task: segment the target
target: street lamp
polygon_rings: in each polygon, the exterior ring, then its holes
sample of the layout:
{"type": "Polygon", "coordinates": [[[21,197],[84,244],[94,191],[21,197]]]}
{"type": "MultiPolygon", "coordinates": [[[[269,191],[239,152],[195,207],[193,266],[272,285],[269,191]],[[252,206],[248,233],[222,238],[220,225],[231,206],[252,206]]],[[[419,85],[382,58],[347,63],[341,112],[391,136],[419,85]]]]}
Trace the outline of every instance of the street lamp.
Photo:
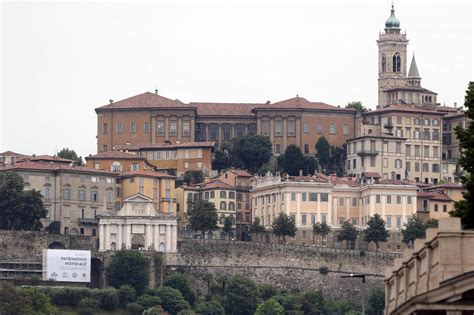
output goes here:
{"type": "Polygon", "coordinates": [[[362,283],[363,283],[361,287],[362,297],[362,315],[365,315],[365,307],[364,284],[366,281],[366,275],[364,274],[356,274],[350,273],[352,274],[342,275],[341,278],[362,278],[362,283]]]}

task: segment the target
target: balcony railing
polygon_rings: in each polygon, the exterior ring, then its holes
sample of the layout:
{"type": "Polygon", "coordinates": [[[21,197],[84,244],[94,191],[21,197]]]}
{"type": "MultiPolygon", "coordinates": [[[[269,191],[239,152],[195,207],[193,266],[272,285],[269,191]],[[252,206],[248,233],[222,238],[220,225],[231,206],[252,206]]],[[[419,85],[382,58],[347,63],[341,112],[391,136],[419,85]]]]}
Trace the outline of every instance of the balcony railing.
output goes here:
{"type": "Polygon", "coordinates": [[[79,218],[78,221],[79,224],[82,225],[97,225],[98,223],[98,219],[92,218],[79,218]]]}
{"type": "Polygon", "coordinates": [[[378,155],[378,152],[374,150],[359,150],[358,152],[357,150],[357,155],[362,156],[374,156],[378,155]]]}

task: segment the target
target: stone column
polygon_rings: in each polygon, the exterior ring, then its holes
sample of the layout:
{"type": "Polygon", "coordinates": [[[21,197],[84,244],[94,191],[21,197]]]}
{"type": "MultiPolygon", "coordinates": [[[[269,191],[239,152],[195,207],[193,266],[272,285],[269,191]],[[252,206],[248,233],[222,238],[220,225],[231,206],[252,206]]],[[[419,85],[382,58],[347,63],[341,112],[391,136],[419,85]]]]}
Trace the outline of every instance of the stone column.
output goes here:
{"type": "MultiPolygon", "coordinates": [[[[191,142],[194,142],[195,140],[195,117],[193,116],[191,116],[190,130],[191,142]]],[[[207,141],[207,138],[206,139],[207,141]]]]}
{"type": "Polygon", "coordinates": [[[292,193],[288,192],[285,194],[287,195],[286,198],[287,202],[286,203],[286,213],[289,217],[290,215],[290,206],[291,198],[291,194],[292,193]]]}
{"type": "Polygon", "coordinates": [[[158,251],[159,249],[159,225],[155,225],[153,226],[154,234],[154,249],[158,251]]]}
{"type": "Polygon", "coordinates": [[[99,249],[100,251],[104,251],[105,249],[105,245],[104,228],[104,224],[99,224],[99,249]]]}
{"type": "Polygon", "coordinates": [[[157,133],[156,126],[156,116],[152,116],[151,119],[151,124],[150,128],[151,136],[151,143],[156,143],[156,131],[157,133]]]}
{"type": "Polygon", "coordinates": [[[281,150],[283,152],[285,152],[287,146],[287,142],[288,124],[287,117],[284,117],[283,120],[283,131],[282,129],[283,135],[283,144],[281,150]]]}
{"type": "Polygon", "coordinates": [[[301,145],[301,119],[300,117],[296,117],[296,124],[295,128],[296,138],[296,144],[299,148],[303,147],[301,145]]]}
{"type": "Polygon", "coordinates": [[[407,223],[406,211],[407,205],[407,198],[406,196],[402,196],[402,226],[405,223],[407,223]]]}
{"type": "Polygon", "coordinates": [[[145,244],[145,248],[147,251],[153,242],[152,233],[152,228],[151,224],[146,224],[146,233],[145,244]]]}
{"type": "Polygon", "coordinates": [[[220,122],[218,125],[218,144],[219,142],[218,147],[221,148],[222,146],[222,125],[220,122]]]}
{"type": "Polygon", "coordinates": [[[257,128],[256,132],[259,136],[261,133],[261,118],[259,117],[257,117],[257,128]]]}
{"type": "Polygon", "coordinates": [[[171,225],[167,224],[166,227],[166,235],[165,233],[166,239],[166,252],[169,252],[171,249],[171,225]]]}
{"type": "Polygon", "coordinates": [[[320,198],[321,200],[320,196],[322,195],[318,194],[317,197],[317,213],[316,222],[321,222],[321,205],[320,198]]]}
{"type": "Polygon", "coordinates": [[[106,250],[110,250],[110,224],[106,224],[105,227],[105,248],[106,250]]]}
{"type": "Polygon", "coordinates": [[[350,206],[351,198],[345,198],[346,200],[345,205],[346,203],[346,220],[349,220],[350,218],[350,206]]]}
{"type": "Polygon", "coordinates": [[[165,122],[164,126],[165,136],[165,141],[168,141],[169,139],[169,116],[165,116],[165,122]]]}
{"type": "Polygon", "coordinates": [[[329,193],[328,196],[328,206],[327,223],[329,226],[332,222],[332,194],[329,193]]]}
{"type": "Polygon", "coordinates": [[[358,216],[359,226],[362,226],[363,209],[362,204],[362,199],[358,198],[358,208],[359,206],[358,216]]]}
{"type": "Polygon", "coordinates": [[[119,223],[117,226],[117,241],[116,248],[117,250],[121,250],[122,248],[122,242],[123,244],[122,235],[122,224],[119,223]]]}
{"type": "Polygon", "coordinates": [[[334,198],[332,199],[333,207],[334,220],[333,223],[335,225],[339,225],[338,218],[338,198],[334,198]]]}
{"type": "Polygon", "coordinates": [[[178,116],[177,125],[177,140],[180,141],[181,141],[182,131],[182,116],[180,115],[178,116]]]}
{"type": "Polygon", "coordinates": [[[171,244],[170,251],[175,252],[177,247],[177,226],[175,225],[171,225],[171,244]]]}
{"type": "Polygon", "coordinates": [[[124,241],[126,249],[130,249],[131,247],[131,225],[130,223],[126,223],[125,228],[125,233],[124,237],[125,239],[124,241]]]}
{"type": "Polygon", "coordinates": [[[297,192],[296,195],[296,201],[297,205],[296,218],[295,223],[296,221],[296,225],[299,229],[301,226],[301,192],[297,192]]]}

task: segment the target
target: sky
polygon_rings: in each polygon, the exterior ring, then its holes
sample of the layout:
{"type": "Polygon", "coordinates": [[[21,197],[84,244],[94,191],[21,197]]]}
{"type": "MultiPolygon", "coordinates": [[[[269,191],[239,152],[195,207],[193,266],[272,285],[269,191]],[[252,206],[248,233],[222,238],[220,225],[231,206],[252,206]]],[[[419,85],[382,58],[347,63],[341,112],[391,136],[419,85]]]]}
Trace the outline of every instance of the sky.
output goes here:
{"type": "MultiPolygon", "coordinates": [[[[132,2],[57,1],[45,2],[4,1],[0,4],[1,14],[0,50],[1,60],[0,152],[8,150],[26,154],[54,154],[63,147],[69,147],[83,156],[96,153],[97,118],[94,109],[108,103],[110,98],[116,101],[157,88],[160,95],[185,102],[198,101],[227,102],[275,102],[300,95],[308,100],[343,106],[351,101],[360,101],[367,107],[375,109],[377,98],[377,38],[390,14],[391,1],[315,1],[178,1],[132,2]]],[[[473,4],[469,1],[412,1],[395,1],[396,15],[410,42],[408,48],[409,61],[414,51],[424,87],[438,93],[438,101],[445,105],[462,104],[469,80],[473,80],[473,4]]]]}

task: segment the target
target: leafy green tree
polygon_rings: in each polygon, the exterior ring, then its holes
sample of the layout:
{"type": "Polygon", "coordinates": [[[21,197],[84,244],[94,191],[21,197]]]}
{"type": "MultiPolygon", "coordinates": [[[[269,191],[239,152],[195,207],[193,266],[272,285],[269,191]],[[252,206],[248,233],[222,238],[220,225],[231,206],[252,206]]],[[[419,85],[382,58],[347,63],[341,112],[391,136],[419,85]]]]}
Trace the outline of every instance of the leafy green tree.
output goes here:
{"type": "Polygon", "coordinates": [[[224,308],[220,302],[215,299],[214,299],[210,301],[203,301],[198,303],[196,309],[195,308],[196,314],[203,315],[222,315],[226,314],[224,308]]]}
{"type": "Polygon", "coordinates": [[[138,304],[142,305],[144,309],[147,309],[158,305],[161,304],[161,299],[157,296],[155,296],[147,294],[142,294],[144,295],[139,296],[136,301],[138,304]]]}
{"type": "Polygon", "coordinates": [[[35,190],[24,190],[24,183],[22,177],[13,172],[6,172],[4,173],[0,173],[0,229],[23,230],[36,230],[42,227],[40,220],[46,217],[47,213],[42,201],[42,196],[40,192],[35,190]]]}
{"type": "Polygon", "coordinates": [[[135,302],[136,300],[136,290],[132,287],[128,285],[121,285],[118,290],[118,299],[119,305],[123,307],[127,305],[128,303],[135,302]]]}
{"type": "Polygon", "coordinates": [[[250,314],[254,314],[257,306],[258,289],[254,281],[242,275],[236,275],[231,278],[228,283],[228,286],[225,293],[225,305],[226,313],[238,315],[250,314]]]}
{"type": "Polygon", "coordinates": [[[183,180],[188,185],[196,184],[200,183],[204,181],[204,176],[202,171],[200,170],[189,170],[185,172],[183,180]]]}
{"type": "Polygon", "coordinates": [[[281,213],[273,220],[272,225],[272,233],[280,238],[283,237],[283,242],[286,242],[285,236],[295,237],[297,229],[296,226],[294,218],[289,216],[285,213],[281,213]]]}
{"type": "Polygon", "coordinates": [[[224,223],[223,231],[227,236],[232,238],[234,234],[233,230],[233,223],[230,217],[226,217],[224,223]]]}
{"type": "Polygon", "coordinates": [[[426,228],[438,228],[438,220],[433,218],[429,218],[425,224],[426,228]]]}
{"type": "Polygon", "coordinates": [[[382,315],[384,310],[385,304],[385,294],[383,289],[381,288],[374,288],[371,292],[368,303],[369,305],[369,314],[374,315],[382,315]]]}
{"type": "Polygon", "coordinates": [[[112,257],[112,259],[109,265],[106,269],[106,275],[109,285],[118,288],[123,285],[128,285],[134,288],[138,292],[142,292],[147,287],[149,279],[149,261],[139,251],[131,250],[122,250],[115,253],[112,257]]]}
{"type": "Polygon", "coordinates": [[[49,234],[60,234],[60,221],[54,221],[50,223],[45,229],[49,234]]]}
{"type": "MultiPolygon", "coordinates": [[[[462,224],[465,229],[474,229],[474,147],[474,124],[469,123],[466,129],[461,126],[457,126],[455,130],[458,139],[461,152],[461,156],[459,160],[459,165],[463,167],[465,174],[460,178],[463,184],[465,189],[463,193],[463,199],[455,203],[455,209],[449,213],[450,215],[456,217],[460,217],[462,224]]],[[[474,119],[474,82],[470,82],[466,93],[464,106],[467,108],[466,113],[468,118],[472,120],[474,119]]]]}
{"type": "Polygon", "coordinates": [[[375,214],[372,218],[371,216],[367,224],[367,228],[365,231],[365,241],[369,243],[370,242],[375,242],[378,251],[380,242],[386,242],[389,235],[389,231],[385,227],[385,221],[381,218],[379,214],[375,214]]]}
{"type": "Polygon", "coordinates": [[[317,291],[312,290],[305,292],[305,293],[301,299],[302,311],[303,309],[304,314],[322,314],[325,310],[325,301],[322,295],[322,291],[317,291]]]}
{"type": "Polygon", "coordinates": [[[336,173],[336,175],[340,177],[343,176],[344,172],[344,163],[346,159],[347,152],[346,150],[346,146],[345,144],[341,147],[336,147],[332,150],[331,151],[331,157],[329,167],[329,171],[332,173],[336,173]]]}
{"type": "Polygon", "coordinates": [[[81,299],[79,304],[77,308],[78,310],[78,315],[92,315],[96,314],[99,308],[99,304],[97,300],[91,297],[85,297],[81,299]]]}
{"type": "Polygon", "coordinates": [[[259,305],[258,306],[255,315],[284,315],[285,311],[283,307],[276,299],[272,298],[270,298],[264,302],[259,305]]]}
{"type": "Polygon", "coordinates": [[[420,239],[425,238],[426,234],[426,226],[422,219],[419,216],[415,215],[413,217],[409,218],[407,223],[405,225],[404,223],[404,228],[401,232],[403,237],[402,242],[403,242],[409,245],[412,245],[415,239],[420,239]]]}
{"type": "Polygon", "coordinates": [[[326,237],[331,231],[331,227],[325,222],[321,223],[317,222],[318,223],[313,224],[313,242],[314,244],[315,237],[319,235],[321,238],[321,243],[323,243],[323,242],[326,237]]]}
{"type": "Polygon", "coordinates": [[[349,220],[345,220],[341,226],[341,229],[339,233],[338,238],[340,240],[345,240],[348,242],[354,242],[357,238],[358,233],[357,230],[354,225],[349,222],[349,220]]]}
{"type": "Polygon", "coordinates": [[[198,200],[193,206],[189,219],[190,228],[194,231],[201,231],[203,240],[207,231],[213,231],[218,228],[217,223],[218,217],[216,209],[214,204],[206,200],[198,200]]]}
{"type": "Polygon", "coordinates": [[[73,160],[75,165],[82,166],[84,165],[84,162],[82,157],[77,155],[77,154],[74,150],[66,148],[63,148],[57,155],[57,157],[65,159],[73,160]]]}
{"type": "Polygon", "coordinates": [[[30,288],[26,287],[19,290],[20,294],[26,297],[31,300],[32,310],[31,315],[48,315],[53,314],[57,311],[56,307],[52,303],[49,297],[43,292],[36,288],[30,288]]]}
{"type": "Polygon", "coordinates": [[[285,311],[285,314],[298,315],[302,315],[304,311],[300,311],[302,306],[300,302],[300,297],[294,294],[281,294],[273,297],[275,299],[282,305],[285,311]]]}
{"type": "Polygon", "coordinates": [[[174,288],[181,292],[186,301],[193,307],[197,298],[196,293],[188,279],[184,274],[180,273],[176,273],[166,277],[164,282],[164,286],[166,286],[174,288]]]}
{"type": "Polygon", "coordinates": [[[257,236],[258,237],[265,232],[265,230],[264,226],[260,223],[260,219],[259,217],[255,217],[253,222],[252,223],[249,228],[250,233],[252,234],[256,234],[257,236]]]}
{"type": "Polygon", "coordinates": [[[259,297],[261,300],[265,301],[279,294],[279,290],[269,284],[263,284],[258,286],[259,296],[259,297]]]}
{"type": "Polygon", "coordinates": [[[305,165],[303,169],[304,174],[307,175],[313,175],[318,169],[318,163],[315,157],[313,156],[306,156],[305,159],[305,165]]]}
{"type": "Polygon", "coordinates": [[[327,169],[330,163],[330,145],[326,138],[322,135],[317,141],[315,145],[315,148],[318,154],[319,163],[323,168],[327,169]]]}
{"type": "Polygon", "coordinates": [[[361,113],[364,113],[368,111],[368,110],[365,106],[364,107],[360,101],[351,101],[353,102],[349,102],[346,106],[346,108],[351,108],[355,109],[361,113]]]}
{"type": "Polygon", "coordinates": [[[268,163],[272,155],[272,144],[269,137],[265,136],[252,134],[247,134],[244,138],[240,140],[240,144],[238,153],[242,162],[247,170],[252,173],[256,173],[264,164],[268,163]]]}
{"type": "Polygon", "coordinates": [[[286,148],[285,152],[279,160],[280,164],[279,165],[283,172],[288,174],[292,176],[298,176],[300,171],[305,171],[306,166],[305,164],[306,160],[299,147],[293,144],[291,144],[286,148]]]}
{"type": "Polygon", "coordinates": [[[19,315],[28,314],[32,314],[32,301],[30,297],[22,294],[18,291],[16,289],[14,285],[8,282],[4,282],[0,287],[0,314],[19,315]]]}
{"type": "Polygon", "coordinates": [[[216,151],[214,157],[211,164],[212,164],[212,168],[219,171],[230,168],[231,167],[230,158],[227,152],[223,151],[216,151]]]}
{"type": "Polygon", "coordinates": [[[179,311],[187,309],[191,309],[191,307],[187,301],[184,298],[180,291],[170,287],[165,286],[156,290],[161,300],[161,305],[165,311],[169,312],[172,315],[176,315],[179,311]]]}

